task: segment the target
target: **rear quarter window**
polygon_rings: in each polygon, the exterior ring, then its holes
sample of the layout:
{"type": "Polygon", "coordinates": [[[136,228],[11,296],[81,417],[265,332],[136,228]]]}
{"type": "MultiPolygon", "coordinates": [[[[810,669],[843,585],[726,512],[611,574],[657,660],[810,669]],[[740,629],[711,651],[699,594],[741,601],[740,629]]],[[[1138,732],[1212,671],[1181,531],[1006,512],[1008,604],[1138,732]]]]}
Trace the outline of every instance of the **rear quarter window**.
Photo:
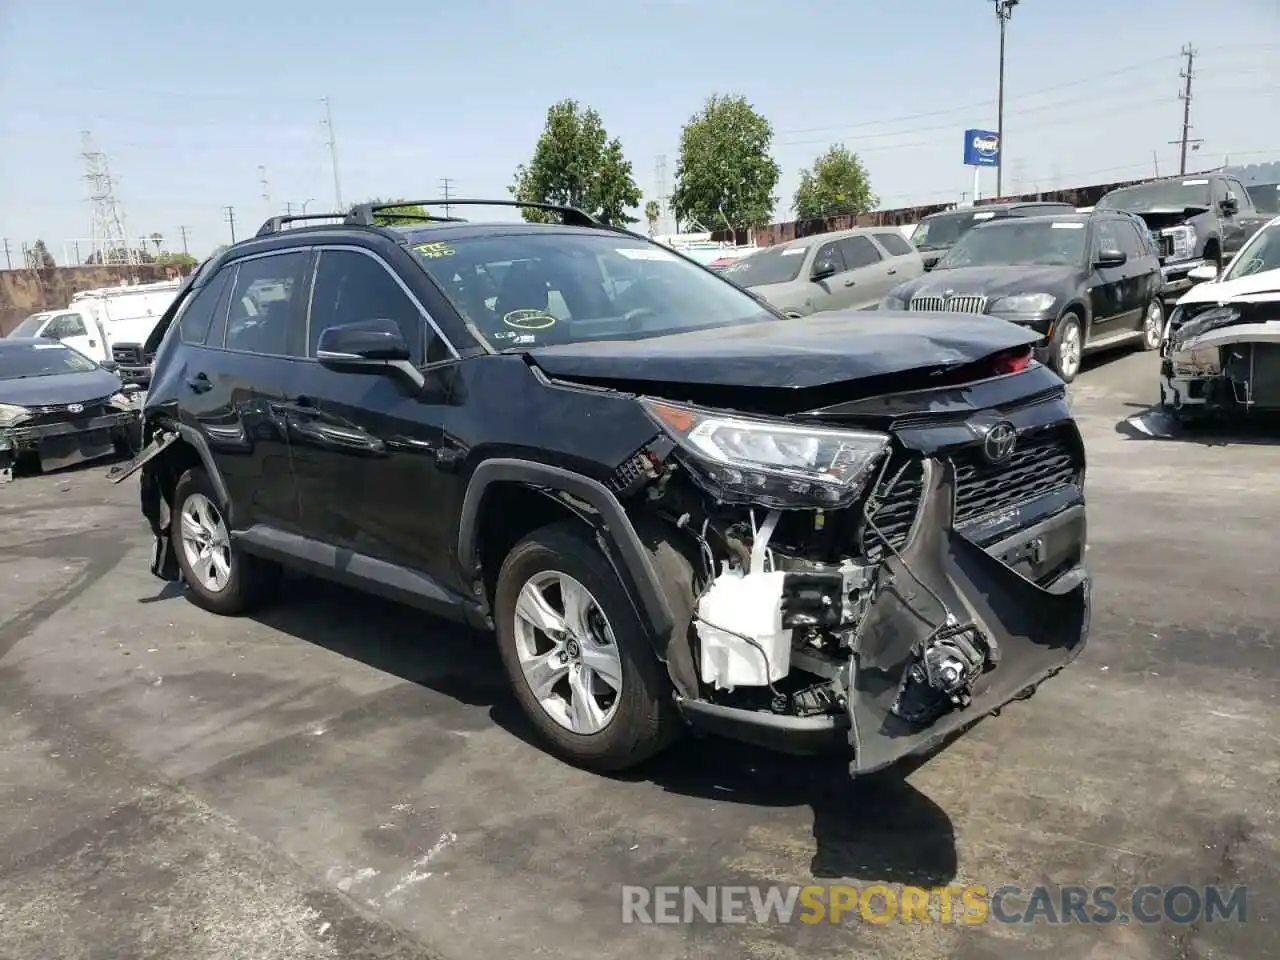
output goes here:
{"type": "Polygon", "coordinates": [[[913,253],[914,249],[901,234],[898,230],[872,234],[875,239],[890,255],[895,257],[907,255],[913,253]]]}

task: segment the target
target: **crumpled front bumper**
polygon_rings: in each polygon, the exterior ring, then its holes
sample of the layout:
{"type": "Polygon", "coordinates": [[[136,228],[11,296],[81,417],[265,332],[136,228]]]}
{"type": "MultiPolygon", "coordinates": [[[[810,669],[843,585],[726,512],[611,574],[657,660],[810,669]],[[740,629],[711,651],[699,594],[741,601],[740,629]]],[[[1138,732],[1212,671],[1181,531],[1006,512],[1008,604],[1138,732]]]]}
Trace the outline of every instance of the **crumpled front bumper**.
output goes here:
{"type": "Polygon", "coordinates": [[[1077,657],[1085,646],[1090,624],[1091,582],[1083,563],[1085,533],[1083,507],[1074,507],[984,550],[953,528],[954,478],[951,466],[928,460],[925,498],[910,540],[899,556],[887,556],[880,571],[880,588],[867,613],[843,678],[847,691],[848,713],[799,718],[685,699],[679,702],[685,717],[696,729],[791,753],[817,753],[841,748],[851,751],[850,773],[865,775],[908,756],[926,752],[1014,700],[1023,699],[1077,657]],[[990,662],[971,687],[972,700],[964,707],[952,707],[928,722],[909,722],[894,711],[905,677],[938,628],[946,623],[948,611],[957,624],[975,626],[991,645],[990,662]],[[1059,574],[1047,589],[1026,578],[1007,563],[1027,551],[1055,550],[1059,574]]]}
{"type": "Polygon", "coordinates": [[[45,469],[61,467],[107,455],[114,451],[117,441],[124,440],[130,448],[136,448],[141,438],[141,415],[138,409],[112,410],[102,415],[81,420],[73,419],[0,428],[0,457],[15,459],[22,456],[37,455],[45,469]]]}

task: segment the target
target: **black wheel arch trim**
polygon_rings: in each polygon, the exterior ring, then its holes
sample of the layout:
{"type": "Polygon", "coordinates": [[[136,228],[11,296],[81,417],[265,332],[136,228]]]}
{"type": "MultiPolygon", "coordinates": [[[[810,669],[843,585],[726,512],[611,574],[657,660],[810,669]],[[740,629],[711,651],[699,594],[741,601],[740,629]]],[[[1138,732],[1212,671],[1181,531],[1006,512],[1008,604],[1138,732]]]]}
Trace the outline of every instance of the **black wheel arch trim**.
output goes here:
{"type": "Polygon", "coordinates": [[[534,461],[511,458],[496,458],[480,463],[473,473],[463,499],[458,531],[457,560],[466,580],[474,579],[477,563],[480,510],[489,487],[498,482],[515,482],[568,494],[587,503],[600,516],[597,528],[611,549],[607,553],[624,584],[637,612],[660,651],[665,650],[675,623],[671,607],[648,552],[621,503],[607,487],[597,481],[566,469],[534,461]]]}
{"type": "Polygon", "coordinates": [[[179,423],[174,425],[181,438],[196,451],[219,499],[219,505],[225,511],[234,511],[226,485],[217,467],[206,439],[193,427],[187,424],[179,423]]]}

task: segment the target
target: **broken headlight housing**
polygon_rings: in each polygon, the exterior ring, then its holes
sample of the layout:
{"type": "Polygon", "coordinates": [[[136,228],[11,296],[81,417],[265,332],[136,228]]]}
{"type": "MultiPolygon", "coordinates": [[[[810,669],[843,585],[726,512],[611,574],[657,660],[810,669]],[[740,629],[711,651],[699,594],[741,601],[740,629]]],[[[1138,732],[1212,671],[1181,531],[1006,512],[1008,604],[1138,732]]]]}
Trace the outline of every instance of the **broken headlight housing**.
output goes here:
{"type": "Polygon", "coordinates": [[[0,427],[12,427],[30,418],[31,414],[30,410],[25,407],[17,405],[0,403],[0,427]]]}
{"type": "Polygon", "coordinates": [[[641,405],[691,460],[691,468],[719,499],[728,502],[747,502],[767,507],[829,509],[848,505],[862,493],[890,445],[890,438],[882,433],[811,426],[724,414],[642,397],[641,405]]]}

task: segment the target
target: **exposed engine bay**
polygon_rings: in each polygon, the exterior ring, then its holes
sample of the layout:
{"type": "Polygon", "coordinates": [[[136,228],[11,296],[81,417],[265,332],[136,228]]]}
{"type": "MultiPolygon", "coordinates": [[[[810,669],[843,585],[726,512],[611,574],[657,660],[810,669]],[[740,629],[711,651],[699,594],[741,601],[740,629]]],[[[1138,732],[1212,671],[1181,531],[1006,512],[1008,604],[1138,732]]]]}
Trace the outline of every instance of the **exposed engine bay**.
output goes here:
{"type": "Polygon", "coordinates": [[[1161,380],[1161,405],[1185,417],[1200,414],[1239,414],[1280,410],[1280,288],[1273,292],[1253,293],[1222,302],[1181,305],[1171,315],[1162,347],[1161,380]]]}
{"type": "MultiPolygon", "coordinates": [[[[685,537],[696,560],[691,635],[701,703],[685,704],[727,722],[731,713],[767,714],[790,736],[806,723],[826,722],[855,743],[857,773],[877,769],[1023,696],[1075,657],[1083,646],[1088,622],[1088,580],[1083,571],[1083,508],[1067,474],[1048,475],[1011,496],[1046,502],[1048,535],[1037,528],[1014,533],[1015,548],[993,555],[956,530],[957,482],[969,475],[950,458],[924,456],[899,448],[887,434],[771,424],[766,436],[751,438],[752,420],[728,415],[709,425],[692,407],[643,400],[669,434],[644,452],[629,470],[619,498],[644,500],[685,537]],[[785,461],[787,452],[806,452],[828,467],[831,483],[777,469],[751,470],[727,455],[735,445],[752,445],[751,462],[785,461]],[[1036,570],[1036,582],[1011,567],[1026,551],[1045,550],[1043,537],[1051,539],[1063,562],[1036,570]]],[[[1031,430],[1025,438],[1027,456],[1046,462],[1031,430]]]]}

